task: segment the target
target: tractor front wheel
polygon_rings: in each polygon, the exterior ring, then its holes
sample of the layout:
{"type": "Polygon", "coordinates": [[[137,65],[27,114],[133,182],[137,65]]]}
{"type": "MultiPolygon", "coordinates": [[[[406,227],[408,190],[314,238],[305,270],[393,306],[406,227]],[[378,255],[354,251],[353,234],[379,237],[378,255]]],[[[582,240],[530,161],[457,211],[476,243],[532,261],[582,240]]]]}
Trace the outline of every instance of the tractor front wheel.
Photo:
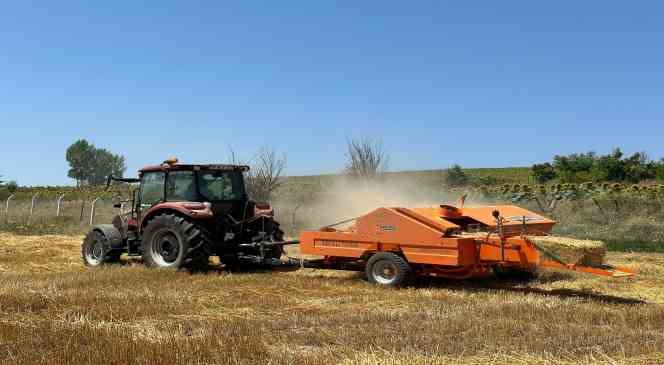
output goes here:
{"type": "Polygon", "coordinates": [[[388,252],[380,252],[375,254],[368,260],[365,271],[369,282],[380,285],[392,287],[400,287],[408,284],[412,277],[412,269],[406,260],[402,257],[394,253],[388,252]]]}
{"type": "Polygon", "coordinates": [[[86,236],[82,245],[81,254],[84,265],[91,267],[97,267],[109,263],[115,263],[120,262],[121,251],[114,251],[110,249],[108,239],[104,234],[96,230],[93,230],[86,236]]]}
{"type": "Polygon", "coordinates": [[[163,214],[155,217],[147,224],[142,241],[144,263],[149,267],[179,269],[177,268],[200,266],[206,264],[209,256],[206,250],[206,240],[203,229],[181,217],[171,214],[163,214]]]}

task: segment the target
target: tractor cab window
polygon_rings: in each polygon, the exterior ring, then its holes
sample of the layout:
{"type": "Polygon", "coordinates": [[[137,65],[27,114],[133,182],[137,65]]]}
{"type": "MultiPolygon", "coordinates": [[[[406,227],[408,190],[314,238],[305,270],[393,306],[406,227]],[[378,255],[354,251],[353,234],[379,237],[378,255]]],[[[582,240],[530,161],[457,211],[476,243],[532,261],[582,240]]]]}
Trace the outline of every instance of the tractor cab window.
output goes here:
{"type": "Polygon", "coordinates": [[[166,192],[168,201],[195,201],[196,197],[194,186],[194,175],[193,171],[171,171],[168,175],[166,183],[166,192]]]}
{"type": "Polygon", "coordinates": [[[230,171],[201,171],[199,174],[199,191],[204,198],[210,201],[239,200],[245,194],[242,175],[240,172],[230,171]]]}
{"type": "Polygon", "coordinates": [[[164,188],[164,183],[165,173],[161,172],[147,172],[142,175],[140,193],[141,207],[149,207],[163,200],[164,188]]]}

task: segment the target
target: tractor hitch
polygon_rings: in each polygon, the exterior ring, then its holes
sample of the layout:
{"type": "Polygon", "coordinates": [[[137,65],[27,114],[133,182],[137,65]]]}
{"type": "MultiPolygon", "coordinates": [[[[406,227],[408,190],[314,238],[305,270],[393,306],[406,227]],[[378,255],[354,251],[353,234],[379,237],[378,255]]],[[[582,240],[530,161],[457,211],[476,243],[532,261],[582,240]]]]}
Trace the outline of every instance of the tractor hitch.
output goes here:
{"type": "Polygon", "coordinates": [[[271,241],[258,242],[246,243],[238,244],[238,247],[249,248],[269,247],[276,246],[282,246],[287,245],[298,244],[301,242],[298,240],[288,240],[290,241],[269,242],[271,241]]]}

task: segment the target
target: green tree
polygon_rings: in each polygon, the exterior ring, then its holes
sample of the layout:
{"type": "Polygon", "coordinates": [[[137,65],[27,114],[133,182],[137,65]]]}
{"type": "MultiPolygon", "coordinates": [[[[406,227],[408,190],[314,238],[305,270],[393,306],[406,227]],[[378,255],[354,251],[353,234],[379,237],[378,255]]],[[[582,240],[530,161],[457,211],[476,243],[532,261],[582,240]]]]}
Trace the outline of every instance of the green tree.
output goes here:
{"type": "Polygon", "coordinates": [[[559,179],[563,182],[579,182],[587,179],[594,164],[597,158],[595,152],[589,152],[587,153],[576,153],[565,156],[558,155],[554,156],[553,166],[559,179]]]}
{"type": "Polygon", "coordinates": [[[611,154],[597,157],[596,158],[590,170],[591,179],[596,182],[603,181],[623,181],[625,178],[625,167],[622,159],[623,155],[622,151],[618,148],[615,148],[611,154]]]}
{"type": "Polygon", "coordinates": [[[9,181],[4,185],[8,192],[9,191],[11,193],[15,193],[18,189],[18,185],[16,181],[9,181]]]}
{"type": "Polygon", "coordinates": [[[460,165],[455,164],[445,171],[443,177],[443,182],[446,187],[458,187],[467,185],[469,181],[468,177],[460,165]]]}
{"type": "Polygon", "coordinates": [[[93,159],[93,163],[88,181],[92,185],[101,185],[105,183],[108,176],[111,175],[117,177],[122,177],[126,169],[124,156],[116,155],[105,149],[95,149],[93,159]]]}
{"type": "Polygon", "coordinates": [[[653,162],[645,152],[637,152],[623,161],[624,179],[630,182],[635,183],[656,178],[657,174],[657,170],[656,163],[653,162]]]}
{"type": "Polygon", "coordinates": [[[112,175],[117,177],[121,177],[126,169],[124,156],[116,155],[105,149],[97,149],[94,145],[83,139],[77,141],[68,148],[66,152],[66,159],[69,163],[70,169],[67,176],[76,180],[78,187],[85,184],[94,185],[102,185],[106,180],[107,176],[112,175]]]}
{"type": "MultiPolygon", "coordinates": [[[[626,158],[620,148],[616,148],[611,153],[604,155],[597,155],[593,152],[572,154],[565,156],[554,156],[553,169],[561,182],[568,182],[577,183],[590,181],[599,182],[607,181],[614,182],[628,182],[637,183],[643,181],[662,177],[661,169],[664,161],[658,162],[653,162],[645,152],[637,152],[626,158]]],[[[545,170],[546,164],[536,165],[541,170],[545,170]]],[[[533,169],[535,173],[535,167],[533,169]]]]}
{"type": "Polygon", "coordinates": [[[531,169],[533,176],[538,183],[543,184],[556,178],[556,172],[553,165],[547,162],[548,163],[537,164],[533,165],[531,169]]]}
{"type": "Polygon", "coordinates": [[[68,177],[75,179],[78,187],[86,183],[92,172],[95,151],[95,147],[86,140],[82,139],[73,143],[66,151],[66,159],[70,166],[68,173],[68,177]]]}
{"type": "Polygon", "coordinates": [[[654,163],[653,164],[653,168],[655,172],[655,176],[657,180],[662,181],[664,181],[664,158],[659,161],[654,163]]]}

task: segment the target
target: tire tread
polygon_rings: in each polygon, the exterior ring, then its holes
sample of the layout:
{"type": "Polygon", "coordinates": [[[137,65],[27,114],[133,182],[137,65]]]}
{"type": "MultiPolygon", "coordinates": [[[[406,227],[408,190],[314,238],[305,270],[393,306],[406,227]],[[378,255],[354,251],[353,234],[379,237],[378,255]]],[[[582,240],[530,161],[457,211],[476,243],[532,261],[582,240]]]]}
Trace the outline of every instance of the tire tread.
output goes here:
{"type": "Polygon", "coordinates": [[[382,260],[388,260],[396,264],[398,268],[397,278],[394,283],[388,285],[394,287],[400,287],[408,285],[413,280],[413,274],[411,266],[402,256],[392,252],[378,252],[371,256],[367,262],[365,271],[368,281],[374,284],[378,284],[373,277],[372,269],[375,262],[382,260]]]}
{"type": "Polygon", "coordinates": [[[181,262],[175,267],[179,268],[186,267],[190,268],[197,267],[206,264],[210,253],[207,251],[206,246],[210,241],[205,229],[194,223],[180,216],[172,214],[160,214],[151,219],[146,226],[146,232],[143,238],[143,255],[144,263],[149,267],[159,267],[159,265],[153,261],[151,255],[148,253],[150,249],[149,244],[151,237],[153,227],[161,225],[170,227],[176,234],[175,235],[184,239],[183,245],[184,253],[181,262]]]}

